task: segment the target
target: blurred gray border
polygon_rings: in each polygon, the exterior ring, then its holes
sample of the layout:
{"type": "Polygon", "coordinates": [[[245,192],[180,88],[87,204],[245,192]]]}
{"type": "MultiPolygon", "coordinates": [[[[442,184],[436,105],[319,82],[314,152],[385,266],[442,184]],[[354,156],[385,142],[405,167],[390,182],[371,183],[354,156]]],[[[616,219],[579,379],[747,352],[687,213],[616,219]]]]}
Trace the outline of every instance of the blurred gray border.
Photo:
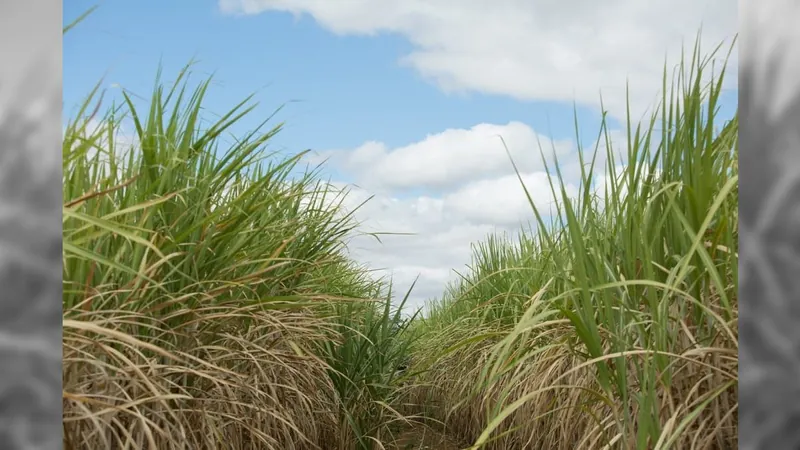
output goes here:
{"type": "MultiPolygon", "coordinates": [[[[58,0],[3,0],[0,4],[0,222],[0,449],[61,448],[61,170],[59,146],[61,135],[61,56],[62,2],[58,0]]],[[[740,174],[740,286],[740,449],[800,449],[800,75],[800,3],[790,0],[763,2],[748,0],[740,2],[740,174]]]]}
{"type": "Polygon", "coordinates": [[[62,448],[61,305],[62,250],[61,237],[61,175],[62,47],[62,2],[58,0],[1,0],[0,5],[0,152],[0,450],[62,448]]]}
{"type": "Polygon", "coordinates": [[[740,350],[739,416],[741,449],[800,449],[800,70],[800,2],[792,0],[772,0],[768,2],[748,0],[740,2],[740,148],[740,350]]]}

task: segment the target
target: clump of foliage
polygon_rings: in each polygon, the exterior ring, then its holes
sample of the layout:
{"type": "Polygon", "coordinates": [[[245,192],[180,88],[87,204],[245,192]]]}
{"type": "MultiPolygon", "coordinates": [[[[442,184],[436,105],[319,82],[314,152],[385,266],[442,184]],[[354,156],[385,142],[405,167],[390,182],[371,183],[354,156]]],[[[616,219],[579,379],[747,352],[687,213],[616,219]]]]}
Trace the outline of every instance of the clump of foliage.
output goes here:
{"type": "Polygon", "coordinates": [[[414,333],[421,336],[414,351],[421,358],[428,356],[423,377],[430,386],[417,391],[418,403],[436,406],[432,413],[447,425],[447,430],[475,443],[475,448],[509,449],[520,448],[575,449],[614,448],[660,449],[671,448],[732,448],[737,445],[738,335],[738,197],[738,115],[720,125],[717,115],[725,69],[709,75],[711,58],[702,59],[696,51],[688,67],[681,65],[671,85],[665,69],[663,101],[650,121],[637,125],[627,122],[627,145],[618,161],[604,121],[598,141],[607,149],[605,167],[597,167],[600,146],[588,159],[581,148],[581,189],[577,196],[568,195],[558,162],[549,167],[542,153],[558,208],[549,223],[531,201],[538,232],[522,234],[516,242],[497,235],[475,246],[471,269],[460,282],[451,286],[441,301],[430,304],[428,317],[416,324],[414,333]],[[608,182],[598,187],[598,176],[605,175],[608,182]]]}

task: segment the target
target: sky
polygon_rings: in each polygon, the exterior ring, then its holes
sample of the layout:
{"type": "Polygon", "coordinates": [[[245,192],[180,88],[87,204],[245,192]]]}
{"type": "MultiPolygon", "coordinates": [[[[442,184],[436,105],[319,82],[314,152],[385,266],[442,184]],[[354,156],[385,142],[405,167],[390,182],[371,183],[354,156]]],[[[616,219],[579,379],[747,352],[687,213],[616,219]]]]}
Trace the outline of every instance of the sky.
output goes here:
{"type": "MultiPolygon", "coordinates": [[[[419,277],[408,303],[414,308],[439,295],[470,262],[471,245],[492,233],[514,234],[534,217],[499,137],[505,141],[537,206],[547,209],[552,202],[539,148],[557,156],[570,190],[578,189],[578,144],[593,150],[602,116],[601,94],[616,152],[625,148],[626,97],[635,122],[654,106],[665,69],[679,63],[682,47],[690,52],[702,26],[703,55],[724,42],[717,59],[723,60],[738,26],[737,4],[728,0],[404,0],[104,0],[93,14],[63,38],[64,120],[74,116],[77,106],[99,81],[110,92],[121,87],[147,98],[160,65],[166,82],[193,59],[195,81],[214,75],[206,103],[207,110],[222,114],[252,93],[260,104],[256,114],[244,119],[235,131],[245,132],[284,104],[276,120],[287,123],[271,145],[288,155],[310,149],[309,163],[325,162],[322,175],[351,190],[346,202],[350,208],[373,196],[356,214],[364,232],[405,233],[381,236],[381,242],[367,236],[355,236],[349,246],[352,258],[393,279],[396,291],[403,292],[419,277]]],[[[722,113],[729,115],[736,109],[738,51],[729,63],[722,113]]],[[[64,3],[64,22],[68,24],[96,2],[74,1],[64,3]]]]}

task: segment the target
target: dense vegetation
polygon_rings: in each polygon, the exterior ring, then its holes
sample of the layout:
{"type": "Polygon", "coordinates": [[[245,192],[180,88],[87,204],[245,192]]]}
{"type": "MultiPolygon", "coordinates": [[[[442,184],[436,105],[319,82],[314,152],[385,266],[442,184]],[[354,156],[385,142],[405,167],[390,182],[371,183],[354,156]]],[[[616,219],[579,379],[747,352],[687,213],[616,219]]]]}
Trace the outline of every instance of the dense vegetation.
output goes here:
{"type": "MultiPolygon", "coordinates": [[[[475,245],[471,269],[422,315],[407,321],[392,302],[391,286],[348,259],[343,247],[359,226],[341,206],[343,193],[320,181],[318,169],[298,174],[303,154],[286,159],[269,152],[268,143],[281,127],[268,121],[246,136],[231,138],[225,133],[254,107],[248,98],[210,124],[201,106],[209,81],[192,88],[185,71],[169,86],[158,81],[146,112],[127,96],[101,117],[98,91],[92,92],[66,129],[63,147],[64,209],[64,448],[253,449],[375,449],[394,446],[411,429],[432,428],[466,447],[493,449],[734,448],[737,444],[737,264],[737,117],[720,125],[716,115],[724,70],[709,79],[710,62],[696,54],[670,78],[665,70],[663,103],[650,122],[628,124],[628,145],[621,165],[611,150],[605,167],[594,164],[597,150],[582,150],[582,183],[578,197],[568,197],[558,165],[548,167],[559,210],[550,221],[534,209],[537,230],[513,241],[497,235],[475,245]],[[121,122],[133,122],[137,144],[118,139],[121,122]],[[614,175],[598,188],[597,179],[604,174],[614,175]],[[410,361],[409,369],[399,374],[395,368],[410,361]]],[[[600,140],[611,146],[606,126],[601,127],[600,140]]]]}
{"type": "MultiPolygon", "coordinates": [[[[448,354],[429,362],[423,378],[431,385],[418,399],[424,404],[436,404],[433,414],[470,442],[489,443],[487,449],[532,448],[563,449],[615,447],[630,448],[735,448],[737,436],[738,319],[737,147],[738,123],[736,117],[720,126],[715,120],[724,72],[708,85],[701,84],[709,65],[695,55],[691,67],[681,67],[670,91],[666,91],[659,118],[628,129],[627,163],[620,174],[612,153],[602,174],[617,173],[596,190],[597,171],[591,159],[582,175],[582,188],[577,199],[567,196],[558,166],[553,168],[552,188],[559,206],[554,223],[546,223],[536,210],[538,233],[524,235],[516,241],[493,237],[475,246],[471,271],[431,307],[432,313],[416,325],[420,339],[414,349],[422,356],[438,348],[448,348],[448,354]]],[[[599,140],[611,145],[605,127],[599,140]]]]}

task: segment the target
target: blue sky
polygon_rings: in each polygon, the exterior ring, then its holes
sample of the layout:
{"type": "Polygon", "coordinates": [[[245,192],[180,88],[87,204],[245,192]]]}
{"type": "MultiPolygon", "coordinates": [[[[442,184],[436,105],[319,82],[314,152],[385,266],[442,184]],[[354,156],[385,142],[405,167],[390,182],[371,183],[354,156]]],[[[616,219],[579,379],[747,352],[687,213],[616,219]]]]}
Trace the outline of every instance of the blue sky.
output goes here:
{"type": "MultiPolygon", "coordinates": [[[[402,37],[385,34],[375,37],[335,36],[320,27],[309,17],[297,19],[285,11],[242,17],[222,14],[215,0],[144,0],[133,2],[106,0],[83,24],[64,39],[64,101],[67,116],[101,78],[148,97],[158,66],[163,64],[165,77],[175,74],[192,59],[199,60],[193,71],[196,79],[213,74],[216,87],[210,92],[207,107],[220,113],[254,92],[266,113],[286,102],[290,102],[279,117],[288,123],[278,142],[290,150],[341,148],[353,148],[368,140],[379,140],[390,146],[400,146],[448,128],[465,128],[481,122],[498,123],[521,120],[538,129],[551,129],[556,138],[571,138],[574,133],[570,121],[548,121],[548,117],[571,116],[574,105],[561,102],[519,102],[509,98],[472,93],[459,95],[447,94],[424,80],[412,70],[402,67],[397,60],[412,48],[402,37]]],[[[85,11],[90,2],[64,2],[65,23],[85,11]]],[[[589,121],[599,121],[599,114],[587,108],[579,108],[580,118],[589,121]]],[[[243,128],[255,125],[260,117],[254,116],[242,124],[243,128]]]]}
{"type": "MultiPolygon", "coordinates": [[[[524,173],[546,200],[536,145],[537,139],[552,139],[563,164],[575,164],[573,109],[575,102],[584,142],[591,145],[599,123],[598,93],[602,90],[614,129],[619,130],[624,110],[624,84],[630,76],[633,108],[641,114],[658,88],[666,52],[676,55],[682,39],[691,45],[702,20],[707,47],[736,32],[736,4],[719,0],[655,0],[646,7],[638,0],[610,0],[600,8],[593,2],[533,2],[476,0],[469,4],[444,0],[343,0],[336,2],[316,0],[105,0],[88,19],[64,37],[64,117],[71,117],[76,106],[101,78],[108,89],[117,84],[147,98],[160,63],[167,80],[192,59],[198,59],[193,71],[195,79],[215,74],[206,107],[220,114],[253,92],[261,105],[258,113],[238,125],[244,132],[281,104],[289,102],[276,119],[288,122],[273,144],[291,154],[309,148],[331,161],[324,172],[339,184],[356,183],[361,187],[351,196],[353,204],[370,194],[377,197],[358,215],[368,230],[413,232],[417,235],[389,238],[382,246],[370,240],[356,240],[352,256],[374,268],[386,268],[402,289],[419,273],[421,286],[412,297],[415,304],[440,293],[451,272],[469,262],[469,244],[492,231],[513,231],[529,217],[496,134],[503,135],[519,156],[524,173]]],[[[72,1],[64,4],[64,23],[70,22],[95,3],[72,1]]],[[[728,112],[735,108],[735,72],[724,103],[728,112]]]]}

